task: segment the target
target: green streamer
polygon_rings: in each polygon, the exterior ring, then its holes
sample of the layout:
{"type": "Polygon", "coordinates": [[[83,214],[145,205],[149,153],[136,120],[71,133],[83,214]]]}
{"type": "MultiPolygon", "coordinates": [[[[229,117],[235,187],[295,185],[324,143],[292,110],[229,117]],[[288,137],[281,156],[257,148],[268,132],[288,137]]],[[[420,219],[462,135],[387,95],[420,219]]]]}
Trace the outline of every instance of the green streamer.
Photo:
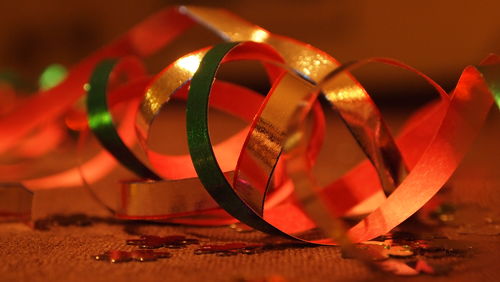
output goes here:
{"type": "Polygon", "coordinates": [[[106,96],[108,80],[111,73],[119,61],[115,59],[109,59],[103,61],[97,65],[92,74],[88,85],[87,96],[87,101],[88,123],[91,130],[104,148],[108,150],[121,164],[141,178],[157,180],[162,179],[142,163],[126,145],[118,134],[111,115],[108,108],[106,96]]]}
{"type": "Polygon", "coordinates": [[[212,48],[203,58],[197,71],[193,77],[191,83],[187,103],[186,116],[187,136],[189,149],[192,161],[199,178],[210,195],[216,200],[218,204],[234,217],[248,225],[267,233],[284,236],[290,238],[291,236],[281,231],[267,222],[253,210],[236,194],[231,185],[227,180],[217,162],[209,135],[208,122],[209,97],[214,79],[218,68],[223,58],[234,48],[241,43],[236,42],[222,43],[212,48]]]}
{"type": "Polygon", "coordinates": [[[500,109],[500,67],[497,66],[499,65],[483,65],[478,67],[478,69],[483,75],[489,88],[493,95],[493,97],[499,109],[500,109]]]}

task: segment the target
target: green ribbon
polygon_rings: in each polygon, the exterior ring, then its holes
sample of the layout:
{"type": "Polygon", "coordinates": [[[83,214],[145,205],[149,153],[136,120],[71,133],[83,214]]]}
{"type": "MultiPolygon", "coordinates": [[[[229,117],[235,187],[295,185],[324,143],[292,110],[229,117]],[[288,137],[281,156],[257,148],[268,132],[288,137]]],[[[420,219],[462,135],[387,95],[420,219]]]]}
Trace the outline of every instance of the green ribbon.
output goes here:
{"type": "Polygon", "coordinates": [[[494,64],[496,65],[484,65],[478,66],[478,69],[482,74],[489,88],[498,107],[500,110],[500,68],[498,64],[494,64]]]}
{"type": "Polygon", "coordinates": [[[87,93],[87,99],[86,103],[88,115],[88,125],[102,146],[110,152],[121,164],[141,178],[157,180],[161,180],[161,178],[142,163],[127,146],[120,137],[117,131],[107,104],[107,85],[111,73],[119,61],[115,59],[109,59],[103,61],[97,65],[92,74],[89,83],[89,87],[87,93]]]}
{"type": "Polygon", "coordinates": [[[218,69],[224,57],[234,48],[240,44],[239,42],[231,42],[219,44],[212,48],[203,58],[197,71],[191,81],[187,103],[186,115],[187,137],[190,154],[194,166],[200,180],[208,192],[216,201],[219,205],[234,217],[248,225],[254,228],[267,233],[284,236],[290,238],[291,236],[281,231],[263,219],[240,198],[233,189],[231,185],[227,180],[217,162],[209,135],[208,120],[209,98],[213,82],[218,69]]]}

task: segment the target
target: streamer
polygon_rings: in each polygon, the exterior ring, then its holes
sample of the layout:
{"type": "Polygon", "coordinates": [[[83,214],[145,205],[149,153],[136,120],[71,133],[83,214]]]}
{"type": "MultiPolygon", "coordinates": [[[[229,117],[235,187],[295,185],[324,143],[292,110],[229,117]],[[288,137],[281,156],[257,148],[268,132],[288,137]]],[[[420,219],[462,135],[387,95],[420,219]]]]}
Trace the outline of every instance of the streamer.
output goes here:
{"type": "MultiPolygon", "coordinates": [[[[116,179],[118,204],[110,205],[94,193],[94,198],[119,217],[130,219],[166,219],[173,222],[206,225],[228,224],[235,221],[230,215],[262,231],[321,244],[339,243],[348,249],[352,242],[365,241],[388,232],[418,210],[440,189],[456,168],[481,126],[489,109],[495,101],[500,108],[499,57],[492,54],[478,66],[465,69],[455,90],[449,94],[429,78],[412,68],[391,59],[371,59],[341,65],[327,54],[307,44],[272,33],[221,9],[184,6],[162,10],[70,69],[65,79],[57,85],[43,85],[43,91],[22,97],[11,87],[1,89],[3,102],[15,105],[0,108],[0,154],[9,163],[0,166],[0,181],[21,183],[31,191],[61,187],[86,187],[93,191],[104,188],[98,182],[108,176],[118,163],[139,178],[135,180],[116,179]],[[411,71],[422,77],[435,88],[441,100],[420,110],[410,120],[396,138],[391,135],[380,112],[368,94],[349,71],[374,62],[387,64],[411,71]],[[339,179],[320,188],[311,172],[323,143],[325,124],[322,110],[317,100],[320,95],[327,100],[332,110],[338,113],[368,158],[339,179]],[[187,100],[187,131],[190,155],[172,156],[160,154],[149,147],[149,137],[157,116],[170,99],[187,100]],[[229,42],[189,52],[155,75],[148,74],[140,61],[165,46],[195,24],[200,24],[229,42]],[[238,60],[257,60],[262,62],[272,87],[266,98],[241,86],[215,79],[219,64],[238,60]],[[209,107],[219,109],[247,121],[250,125],[219,144],[211,145],[207,121],[209,107]],[[351,229],[344,227],[340,218],[349,214],[371,212],[351,229]],[[81,134],[78,151],[93,151],[78,163],[73,151],[61,150],[75,145],[74,132],[81,134]],[[93,149],[85,135],[90,128],[103,148],[93,149]],[[46,161],[55,157],[61,160],[54,167],[45,168],[46,161]],[[79,103],[86,93],[88,120],[79,103]],[[123,115],[113,115],[114,108],[126,104],[123,115]],[[116,80],[124,72],[127,76],[126,82],[116,80]],[[141,152],[134,147],[137,142],[141,152]]],[[[23,210],[22,217],[26,218],[25,201],[21,209],[9,207],[10,211],[23,210]]]]}

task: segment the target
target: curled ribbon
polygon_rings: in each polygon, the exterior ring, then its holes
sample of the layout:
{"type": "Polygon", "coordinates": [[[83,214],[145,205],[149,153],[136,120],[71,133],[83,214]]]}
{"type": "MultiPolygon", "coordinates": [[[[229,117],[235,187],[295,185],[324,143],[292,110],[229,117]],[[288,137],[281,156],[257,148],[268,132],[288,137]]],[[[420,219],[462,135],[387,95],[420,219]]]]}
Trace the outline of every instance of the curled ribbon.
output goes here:
{"type": "MultiPolygon", "coordinates": [[[[0,152],[7,154],[14,150],[18,163],[1,166],[3,180],[21,182],[30,189],[48,189],[54,186],[87,186],[95,192],[97,180],[106,176],[113,166],[112,157],[136,176],[138,180],[120,180],[120,203],[109,209],[122,218],[137,219],[167,219],[174,222],[207,225],[226,224],[237,219],[259,230],[313,243],[349,245],[385,234],[421,208],[447,181],[470,146],[494,101],[500,106],[500,58],[492,54],[478,66],[465,69],[455,89],[449,94],[422,73],[394,60],[372,59],[340,65],[334,58],[311,46],[286,37],[273,34],[223,10],[197,7],[180,7],[162,11],[135,27],[125,35],[72,68],[64,81],[53,88],[34,94],[0,119],[0,152]],[[433,86],[439,94],[440,101],[425,107],[414,115],[395,139],[389,131],[378,108],[350,71],[369,63],[384,63],[414,72],[433,86]],[[324,187],[319,187],[311,172],[323,141],[325,122],[317,97],[323,97],[342,119],[368,158],[341,178],[324,187]],[[45,149],[22,156],[54,157],[54,148],[73,141],[61,128],[68,125],[85,136],[85,117],[75,105],[85,93],[89,128],[103,148],[77,165],[69,154],[63,154],[68,161],[46,172],[40,159],[20,157],[19,140],[25,140],[25,148],[47,141],[48,136],[56,136],[45,149]],[[190,155],[174,156],[160,154],[149,148],[148,139],[156,118],[171,98],[186,100],[187,135],[190,155]],[[227,42],[192,52],[176,60],[155,76],[148,75],[140,60],[167,44],[195,23],[210,29],[227,42]],[[272,86],[266,98],[241,86],[215,79],[217,70],[222,63],[240,60],[257,60],[263,64],[272,86]],[[208,107],[217,108],[247,121],[250,125],[220,144],[212,145],[208,127],[208,107]],[[352,228],[345,228],[340,218],[359,207],[370,213],[352,228]],[[126,102],[127,108],[117,120],[112,114],[112,108],[126,102]],[[113,82],[123,72],[127,74],[127,82],[113,82]],[[133,148],[136,142],[142,149],[142,154],[133,148]]],[[[80,139],[80,147],[88,144],[80,139]]]]}

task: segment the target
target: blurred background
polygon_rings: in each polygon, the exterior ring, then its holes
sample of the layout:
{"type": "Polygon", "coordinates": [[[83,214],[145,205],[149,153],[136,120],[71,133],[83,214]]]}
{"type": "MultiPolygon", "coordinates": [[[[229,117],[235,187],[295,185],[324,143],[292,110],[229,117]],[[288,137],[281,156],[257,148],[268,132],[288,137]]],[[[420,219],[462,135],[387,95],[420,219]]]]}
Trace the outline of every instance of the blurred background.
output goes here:
{"type": "MultiPolygon", "coordinates": [[[[26,0],[0,1],[0,70],[13,70],[28,81],[35,81],[42,70],[47,66],[54,63],[70,66],[124,32],[149,15],[165,7],[182,4],[223,7],[275,33],[289,36],[311,44],[327,52],[342,62],[375,56],[395,58],[421,70],[449,90],[454,86],[465,66],[478,63],[490,52],[500,52],[500,22],[497,17],[500,10],[500,0],[470,1],[424,1],[314,0],[307,1],[287,0],[263,1],[250,0],[228,1],[201,0],[183,1],[153,0],[129,1],[107,0],[68,1],[60,0],[32,1],[26,0]]],[[[377,93],[376,99],[386,103],[397,102],[411,98],[420,101],[434,94],[413,75],[386,67],[376,66],[367,68],[359,72],[360,80],[377,93]]],[[[211,35],[206,35],[208,41],[190,45],[190,41],[200,40],[200,36],[191,36],[182,44],[174,45],[174,54],[182,54],[212,42],[211,35]]],[[[167,61],[162,61],[156,65],[166,66],[167,61]]]]}

